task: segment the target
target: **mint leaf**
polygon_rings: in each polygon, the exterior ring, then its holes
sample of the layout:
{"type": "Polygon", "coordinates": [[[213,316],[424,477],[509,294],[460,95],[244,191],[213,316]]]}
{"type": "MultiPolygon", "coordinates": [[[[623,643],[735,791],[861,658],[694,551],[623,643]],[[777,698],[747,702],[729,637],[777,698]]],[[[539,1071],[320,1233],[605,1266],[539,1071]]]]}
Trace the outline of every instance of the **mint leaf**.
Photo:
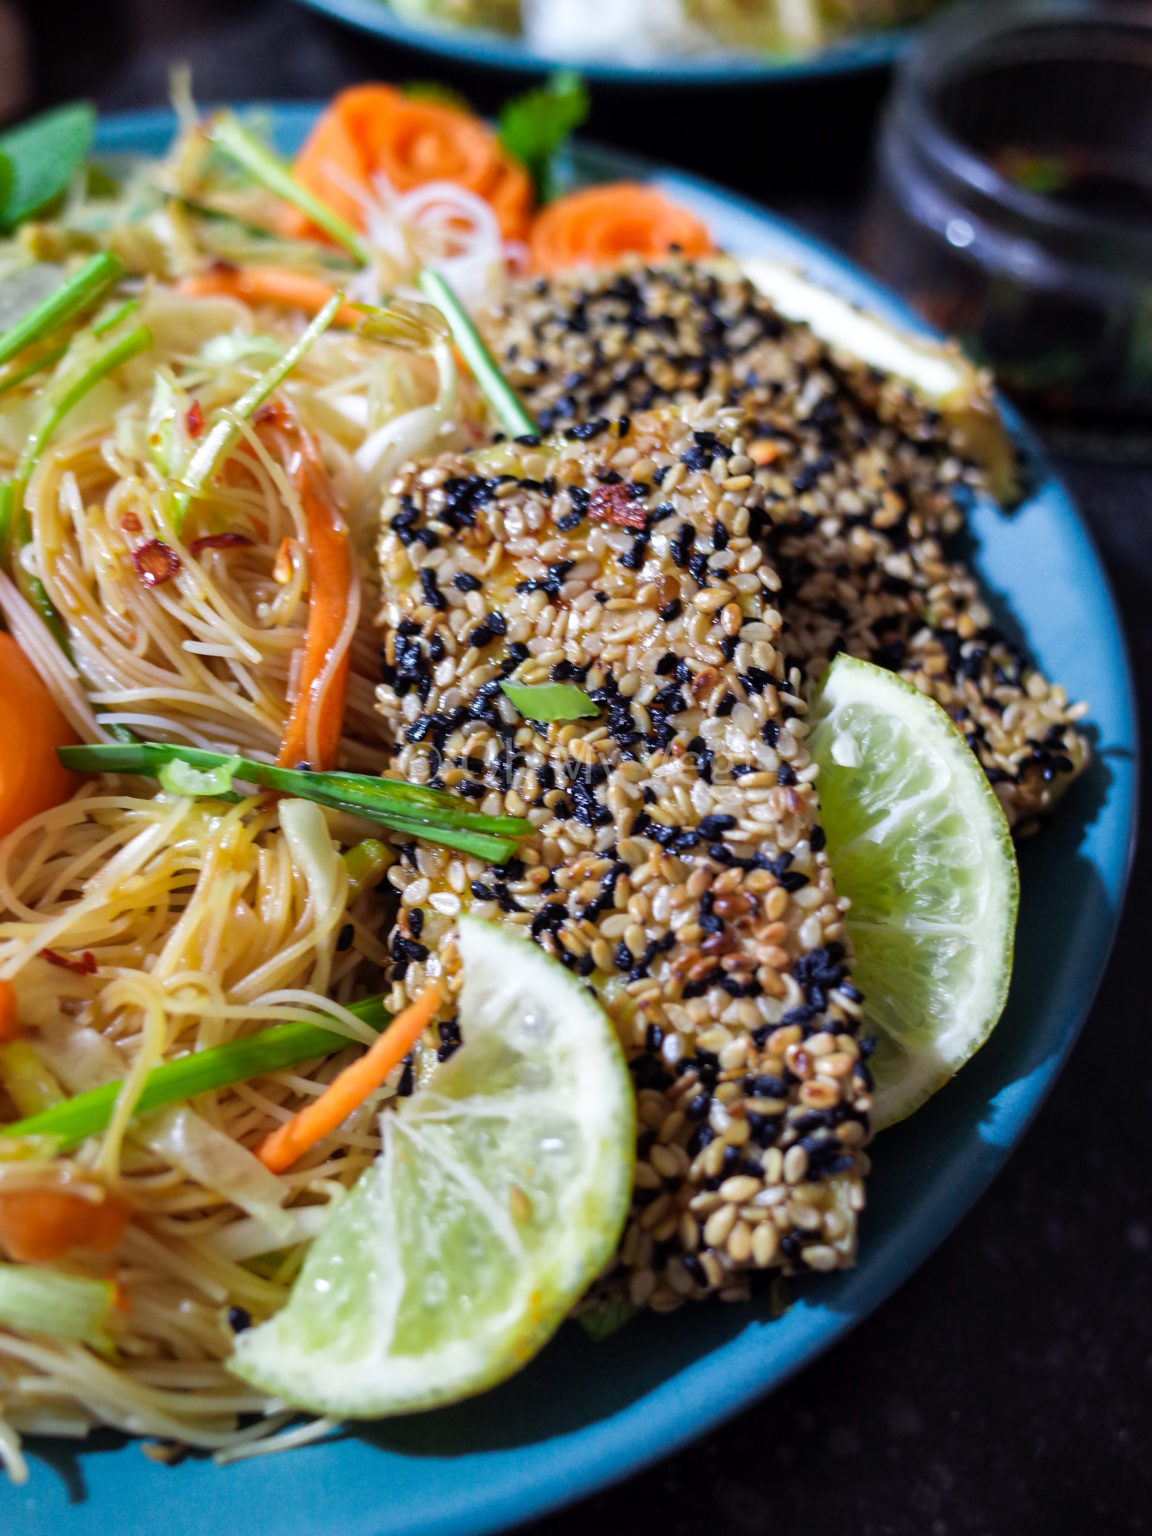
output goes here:
{"type": "Polygon", "coordinates": [[[499,141],[508,154],[522,163],[531,176],[540,200],[545,202],[556,194],[554,164],[558,153],[571,133],[586,120],[589,110],[589,96],[581,76],[573,71],[562,71],[553,75],[543,87],[533,89],[507,103],[499,117],[499,141]]]}
{"type": "Polygon", "coordinates": [[[44,208],[64,192],[86,158],[91,145],[96,119],[94,108],[86,102],[78,102],[50,111],[0,135],[0,163],[5,169],[0,175],[0,228],[9,232],[25,219],[44,208]]]}

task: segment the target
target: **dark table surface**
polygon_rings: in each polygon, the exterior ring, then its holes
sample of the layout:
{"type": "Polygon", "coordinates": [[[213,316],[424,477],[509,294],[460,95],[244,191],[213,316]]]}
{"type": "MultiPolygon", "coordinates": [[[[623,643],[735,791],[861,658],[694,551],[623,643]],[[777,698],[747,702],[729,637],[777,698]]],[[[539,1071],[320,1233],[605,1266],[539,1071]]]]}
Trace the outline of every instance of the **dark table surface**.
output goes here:
{"type": "MultiPolygon", "coordinates": [[[[1152,1017],[1142,971],[1152,899],[1152,857],[1137,860],[1125,917],[1106,980],[1070,1063],[1024,1143],[988,1194],[928,1263],[830,1355],[726,1427],[640,1476],[532,1527],[532,1536],[575,1536],[590,1529],[790,1536],[1053,1536],[1152,1531],[1152,1017]]],[[[489,111],[522,81],[460,69],[338,28],[285,0],[22,0],[33,31],[32,103],[84,93],[110,111],[162,104],[170,65],[189,62],[200,99],[322,97],[359,78],[447,79],[489,111]]],[[[589,135],[695,169],[759,199],[836,242],[848,244],[866,179],[870,140],[888,81],[877,74],[820,85],[663,96],[632,89],[597,95],[589,135]]],[[[1080,457],[1063,450],[1057,459],[1103,551],[1124,615],[1144,712],[1152,686],[1152,466],[1080,457]]]]}

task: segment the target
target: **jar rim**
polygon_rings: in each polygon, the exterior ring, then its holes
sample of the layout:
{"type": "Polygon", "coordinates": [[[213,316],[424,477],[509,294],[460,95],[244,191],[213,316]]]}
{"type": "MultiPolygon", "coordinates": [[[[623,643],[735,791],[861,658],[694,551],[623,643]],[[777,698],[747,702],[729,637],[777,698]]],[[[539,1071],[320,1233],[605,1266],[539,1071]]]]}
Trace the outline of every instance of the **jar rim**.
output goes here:
{"type": "Polygon", "coordinates": [[[997,49],[1015,36],[1044,39],[1047,48],[1033,57],[1063,57],[1056,44],[1078,38],[1077,56],[1082,56],[1082,43],[1093,33],[1102,41],[1125,32],[1139,34],[1149,51],[1149,91],[1152,95],[1152,8],[1126,0],[969,0],[968,4],[948,8],[924,30],[920,43],[899,68],[889,112],[904,133],[943,178],[968,189],[972,194],[1010,213],[1040,246],[1067,238],[1077,243],[1105,236],[1146,260],[1152,260],[1152,229],[1140,229],[1121,217],[1074,207],[1014,182],[947,127],[934,108],[933,94],[950,80],[963,79],[971,68],[996,62],[997,49]]]}

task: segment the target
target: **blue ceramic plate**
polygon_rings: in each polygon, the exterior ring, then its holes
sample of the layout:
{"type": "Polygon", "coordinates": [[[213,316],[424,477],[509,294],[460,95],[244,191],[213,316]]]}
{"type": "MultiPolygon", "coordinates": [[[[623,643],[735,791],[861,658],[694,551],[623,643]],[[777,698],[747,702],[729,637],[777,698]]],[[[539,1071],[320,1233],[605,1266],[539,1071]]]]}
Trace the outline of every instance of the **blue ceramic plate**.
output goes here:
{"type": "MultiPolygon", "coordinates": [[[[838,41],[807,55],[730,54],[668,59],[645,66],[610,60],[580,62],[579,69],[588,80],[608,84],[683,87],[798,80],[877,68],[890,64],[902,54],[910,39],[911,31],[903,27],[838,41]]],[[[535,73],[548,72],[571,62],[537,53],[520,38],[479,28],[460,28],[408,20],[395,13],[386,0],[300,0],[317,11],[385,40],[480,67],[535,73]]]]}
{"type": "MultiPolygon", "coordinates": [[[[1021,1138],[1060,1069],[1096,992],[1118,920],[1133,841],[1137,777],[1134,702],[1125,645],[1107,580],[1082,520],[1029,435],[1013,426],[1032,473],[1032,494],[1011,517],[985,506],[974,516],[974,558],[989,588],[1046,672],[1091,704],[1097,754],[1050,829],[1021,849],[1023,895],[1011,1000],[994,1038],[956,1080],[910,1120],[878,1140],[857,1270],[800,1286],[795,1306],[778,1320],[757,1306],[689,1308],[671,1317],[645,1316],[609,1342],[594,1346],[572,1325],[525,1372],[498,1390],[457,1408],[354,1430],[323,1445],[220,1469],[198,1457],[166,1469],[110,1433],[86,1444],[39,1442],[25,1489],[0,1488],[0,1524],[25,1536],[204,1536],[389,1536],[488,1532],[506,1528],[630,1473],[677,1448],[768,1392],[835,1342],[907,1278],[968,1210],[1021,1138]]],[[[649,168],[638,168],[709,221],[718,241],[737,252],[768,253],[797,264],[854,300],[905,323],[914,323],[900,304],[843,260],[762,210],[701,181],[649,168]]],[[[173,129],[168,113],[107,121],[99,141],[105,151],[160,152],[173,129]]],[[[603,151],[576,153],[574,170],[586,178],[637,174],[637,165],[603,151]]],[[[275,114],[285,150],[299,142],[312,113],[296,106],[275,114]]]]}

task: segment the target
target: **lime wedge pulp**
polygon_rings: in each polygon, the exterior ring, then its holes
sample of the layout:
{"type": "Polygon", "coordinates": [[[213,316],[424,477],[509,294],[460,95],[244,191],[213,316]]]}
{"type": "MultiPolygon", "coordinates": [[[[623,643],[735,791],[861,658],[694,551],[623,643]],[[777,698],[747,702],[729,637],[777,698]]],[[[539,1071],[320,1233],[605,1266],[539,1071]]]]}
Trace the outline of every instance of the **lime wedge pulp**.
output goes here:
{"type": "Polygon", "coordinates": [[[425,1087],[382,1117],[384,1150],[360,1179],[310,1251],[285,1307],[269,1321],[238,1336],[231,1368],[244,1379],[291,1404],[332,1417],[374,1418],[437,1406],[477,1393],[513,1373],[543,1346],[615,1251],[629,1206],[635,1145],[635,1102],[628,1071],[609,1018],[578,981],[534,944],[497,925],[463,917],[458,937],[465,978],[459,1006],[463,1044],[425,1087]]]}
{"type": "Polygon", "coordinates": [[[1011,970],[1020,881],[1007,819],[977,759],[941,707],[896,674],[842,654],[831,664],[811,704],[809,745],[820,770],[818,786],[829,857],[839,893],[852,899],[846,925],[855,955],[853,978],[864,994],[864,1016],[879,1042],[871,1064],[875,1080],[874,1123],[877,1129],[906,1117],[951,1077],[985,1041],[1004,1010],[1011,970]]]}

